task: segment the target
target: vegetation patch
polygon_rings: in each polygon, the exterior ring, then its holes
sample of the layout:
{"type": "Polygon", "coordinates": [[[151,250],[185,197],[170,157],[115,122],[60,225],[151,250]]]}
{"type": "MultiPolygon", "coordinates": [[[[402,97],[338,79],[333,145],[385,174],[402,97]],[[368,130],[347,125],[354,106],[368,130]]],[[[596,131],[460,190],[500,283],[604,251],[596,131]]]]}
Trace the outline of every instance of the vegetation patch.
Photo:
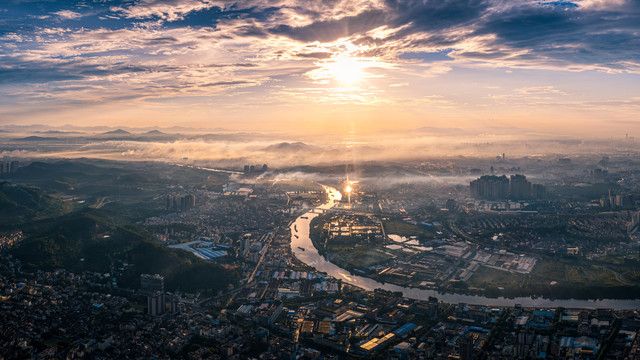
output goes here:
{"type": "Polygon", "coordinates": [[[407,237],[412,236],[416,236],[423,239],[432,239],[435,234],[424,226],[415,225],[399,220],[389,220],[387,221],[383,221],[383,223],[386,234],[394,234],[407,237]]]}

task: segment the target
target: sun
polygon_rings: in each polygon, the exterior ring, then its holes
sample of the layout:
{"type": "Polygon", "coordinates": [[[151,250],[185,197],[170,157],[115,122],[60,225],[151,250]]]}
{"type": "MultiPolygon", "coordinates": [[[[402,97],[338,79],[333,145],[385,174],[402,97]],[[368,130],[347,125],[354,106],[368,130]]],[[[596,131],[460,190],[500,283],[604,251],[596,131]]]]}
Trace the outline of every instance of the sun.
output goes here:
{"type": "Polygon", "coordinates": [[[330,77],[342,83],[349,84],[355,83],[363,80],[366,75],[364,69],[368,67],[369,64],[356,58],[345,56],[338,56],[323,64],[324,69],[330,77]]]}
{"type": "Polygon", "coordinates": [[[355,83],[362,81],[370,76],[365,70],[375,65],[371,60],[350,56],[347,54],[341,54],[329,59],[316,63],[317,68],[309,72],[308,76],[314,80],[321,81],[334,80],[344,85],[352,85],[355,83]]]}
{"type": "Polygon", "coordinates": [[[305,75],[319,84],[327,84],[331,82],[335,85],[345,88],[354,89],[358,88],[359,84],[372,79],[383,77],[385,76],[380,73],[380,69],[393,69],[394,65],[384,62],[382,62],[375,58],[370,58],[358,56],[354,56],[352,52],[343,52],[335,55],[328,59],[315,62],[315,68],[306,73],[305,75]]]}

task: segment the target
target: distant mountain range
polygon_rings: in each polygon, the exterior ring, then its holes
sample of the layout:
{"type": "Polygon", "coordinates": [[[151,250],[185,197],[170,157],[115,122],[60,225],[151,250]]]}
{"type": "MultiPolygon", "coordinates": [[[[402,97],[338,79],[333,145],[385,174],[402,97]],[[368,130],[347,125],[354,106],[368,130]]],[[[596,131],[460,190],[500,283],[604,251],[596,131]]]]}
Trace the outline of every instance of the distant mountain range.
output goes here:
{"type": "Polygon", "coordinates": [[[461,134],[466,132],[462,129],[458,128],[449,128],[429,127],[421,127],[415,130],[416,131],[424,133],[445,134],[461,134]]]}
{"type": "Polygon", "coordinates": [[[54,140],[58,139],[54,137],[50,137],[32,136],[26,136],[28,137],[14,139],[14,140],[21,141],[40,141],[54,140]]]}
{"type": "Polygon", "coordinates": [[[201,139],[207,141],[216,141],[220,140],[231,141],[242,141],[249,137],[256,138],[263,135],[256,133],[238,132],[222,128],[206,129],[200,129],[175,126],[161,130],[154,128],[135,128],[125,127],[113,128],[101,126],[93,127],[80,127],[69,125],[58,127],[53,127],[46,125],[6,125],[0,130],[1,134],[24,134],[29,136],[13,138],[13,141],[47,142],[72,140],[77,141],[85,140],[90,141],[122,140],[143,142],[150,141],[173,141],[181,139],[201,139]],[[41,134],[54,135],[58,136],[41,136],[41,134]]]}
{"type": "Polygon", "coordinates": [[[122,129],[117,129],[116,130],[108,131],[101,134],[103,135],[131,135],[132,133],[122,129]]]}
{"type": "Polygon", "coordinates": [[[85,132],[73,131],[69,131],[51,130],[48,130],[44,131],[34,131],[34,133],[54,134],[60,134],[64,135],[69,134],[82,134],[85,132]]]}
{"type": "Polygon", "coordinates": [[[166,128],[150,127],[145,127],[137,128],[125,126],[116,127],[102,126],[78,126],[69,124],[60,126],[55,126],[40,124],[33,124],[31,125],[3,125],[0,131],[0,133],[35,133],[76,134],[89,133],[107,135],[117,135],[138,134],[145,132],[153,134],[154,131],[168,133],[194,133],[229,132],[238,132],[235,130],[217,127],[213,128],[197,128],[178,126],[174,126],[166,128]]]}
{"type": "Polygon", "coordinates": [[[471,128],[460,128],[438,127],[426,126],[428,127],[421,127],[414,130],[414,131],[422,133],[427,133],[441,135],[467,135],[490,134],[523,134],[532,132],[532,130],[515,127],[506,127],[494,126],[471,128]]]}
{"type": "Polygon", "coordinates": [[[144,135],[167,135],[167,134],[158,130],[152,130],[150,131],[149,131],[143,134],[144,135]]]}
{"type": "Polygon", "coordinates": [[[317,148],[306,144],[302,142],[281,142],[281,143],[270,145],[262,149],[263,151],[272,152],[300,152],[305,151],[316,150],[317,148]]]}

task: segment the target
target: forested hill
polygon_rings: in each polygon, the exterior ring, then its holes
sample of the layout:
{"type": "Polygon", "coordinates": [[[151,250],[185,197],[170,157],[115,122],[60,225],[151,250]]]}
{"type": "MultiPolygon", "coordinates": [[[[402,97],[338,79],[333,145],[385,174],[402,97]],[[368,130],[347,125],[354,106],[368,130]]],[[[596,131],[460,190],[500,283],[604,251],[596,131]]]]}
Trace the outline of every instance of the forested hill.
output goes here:
{"type": "Polygon", "coordinates": [[[0,227],[14,226],[39,218],[59,215],[65,211],[65,205],[36,188],[29,187],[18,185],[8,182],[0,182],[0,227]]]}
{"type": "Polygon", "coordinates": [[[238,281],[240,275],[234,270],[226,269],[219,265],[203,261],[192,254],[183,250],[170,248],[156,244],[150,241],[145,230],[134,225],[121,226],[116,224],[105,210],[87,208],[37,225],[31,228],[31,233],[13,252],[16,257],[21,260],[26,270],[51,270],[63,268],[79,272],[83,271],[110,272],[112,264],[118,264],[124,261],[132,265],[125,276],[126,285],[136,287],[140,273],[158,273],[165,276],[167,289],[172,290],[194,291],[200,289],[220,290],[238,281]]]}

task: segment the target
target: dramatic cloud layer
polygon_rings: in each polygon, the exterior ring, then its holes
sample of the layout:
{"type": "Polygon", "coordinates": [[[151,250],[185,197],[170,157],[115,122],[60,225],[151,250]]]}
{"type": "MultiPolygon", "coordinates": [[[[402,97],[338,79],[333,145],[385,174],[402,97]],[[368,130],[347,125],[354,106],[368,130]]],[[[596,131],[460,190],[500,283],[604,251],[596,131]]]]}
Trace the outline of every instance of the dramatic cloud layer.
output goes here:
{"type": "Polygon", "coordinates": [[[570,132],[581,121],[590,123],[580,131],[601,134],[597,127],[614,121],[627,124],[611,131],[626,129],[638,109],[640,94],[640,2],[633,0],[577,0],[573,2],[521,0],[241,0],[233,2],[210,0],[53,1],[9,0],[0,4],[0,118],[2,123],[109,123],[231,125],[241,128],[296,128],[306,131],[348,130],[349,126],[362,130],[430,125],[487,126],[523,123],[570,132]]]}

